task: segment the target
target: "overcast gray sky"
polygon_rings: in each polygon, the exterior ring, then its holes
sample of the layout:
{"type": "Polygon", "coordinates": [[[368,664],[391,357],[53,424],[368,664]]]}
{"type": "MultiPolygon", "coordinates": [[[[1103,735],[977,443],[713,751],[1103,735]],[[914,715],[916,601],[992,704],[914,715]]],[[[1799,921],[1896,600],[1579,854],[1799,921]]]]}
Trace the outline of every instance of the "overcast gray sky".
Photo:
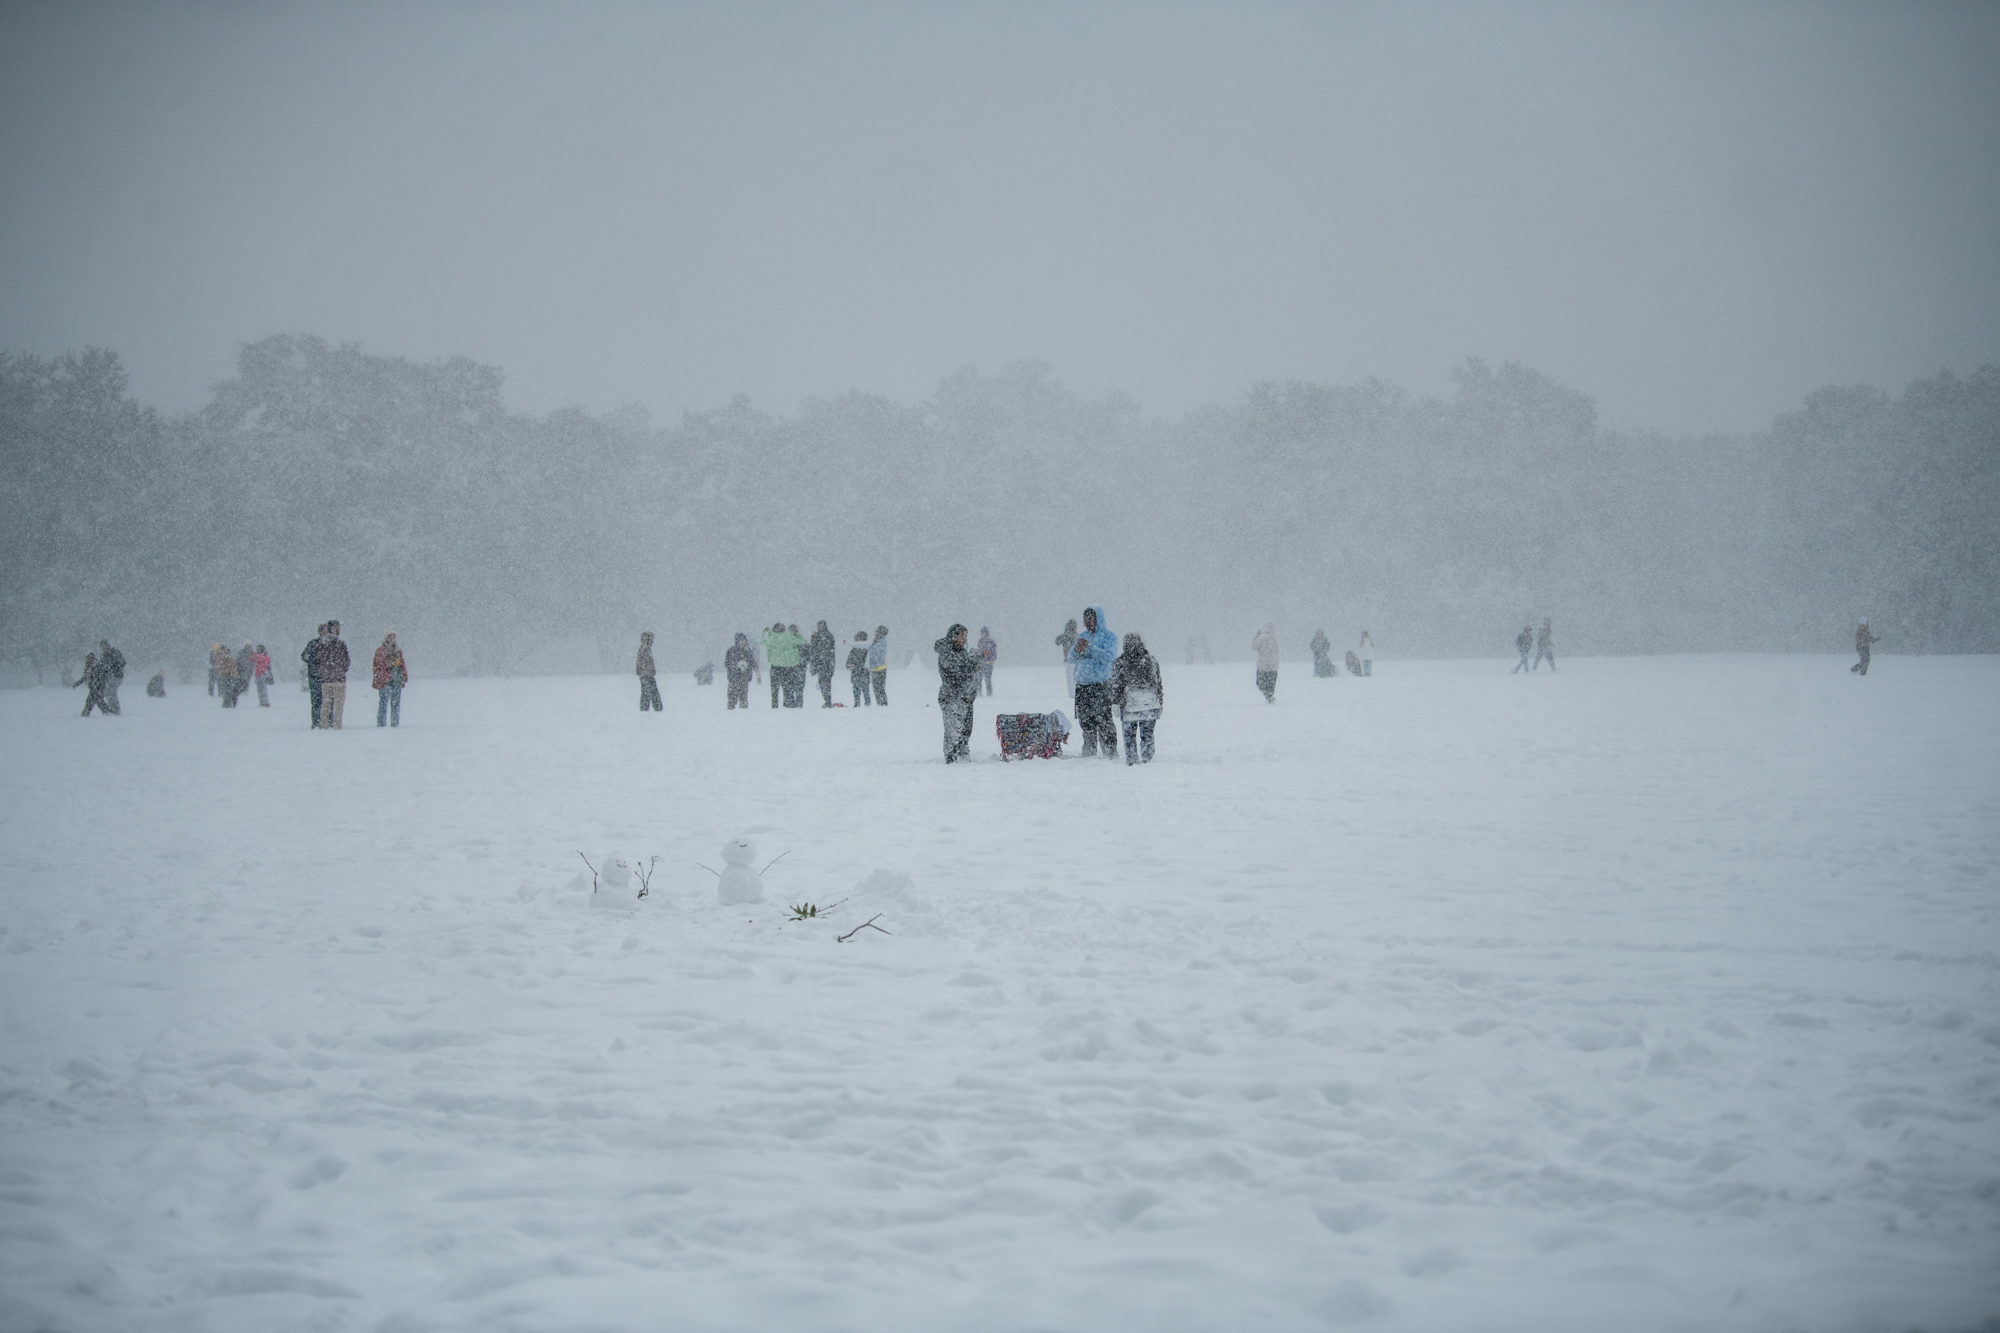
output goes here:
{"type": "Polygon", "coordinates": [[[1465,355],[1524,361],[1597,398],[1610,425],[1757,429],[1823,383],[1878,384],[2000,360],[2000,6],[1385,6],[152,4],[60,4],[0,10],[0,348],[49,354],[95,342],[123,353],[139,397],[171,409],[197,404],[249,338],[301,331],[419,357],[464,354],[504,366],[517,407],[646,405],[662,420],[747,392],[769,409],[857,387],[912,401],[957,366],[1042,358],[1081,392],[1127,391],[1155,414],[1234,399],[1256,379],[1384,377],[1432,391],[1465,355]]]}

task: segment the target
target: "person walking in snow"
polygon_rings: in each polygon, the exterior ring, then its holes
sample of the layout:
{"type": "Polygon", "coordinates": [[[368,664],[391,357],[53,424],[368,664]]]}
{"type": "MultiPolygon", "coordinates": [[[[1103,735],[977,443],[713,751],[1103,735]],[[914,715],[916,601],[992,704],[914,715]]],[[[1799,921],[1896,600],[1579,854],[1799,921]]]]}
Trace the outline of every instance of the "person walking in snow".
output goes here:
{"type": "Polygon", "coordinates": [[[1866,620],[1859,623],[1855,636],[1855,644],[1859,659],[1857,663],[1849,668],[1851,672],[1865,677],[1868,673],[1871,657],[1871,645],[1880,641],[1879,636],[1872,635],[1866,620]]]}
{"type": "Polygon", "coordinates": [[[858,708],[871,705],[868,662],[867,631],[855,632],[853,645],[849,649],[845,663],[849,675],[853,699],[853,707],[858,708]]]}
{"type": "Polygon", "coordinates": [[[1546,617],[1536,636],[1536,650],[1533,668],[1538,669],[1541,662],[1546,658],[1553,674],[1557,670],[1552,644],[1552,631],[1550,619],[1546,617]]]}
{"type": "Polygon", "coordinates": [[[389,630],[372,657],[371,684],[378,692],[377,726],[400,726],[400,696],[408,678],[407,664],[393,630],[389,630]]]}
{"type": "Polygon", "coordinates": [[[342,729],[347,676],[351,665],[349,648],[339,636],[341,626],[338,620],[328,620],[326,634],[322,639],[318,660],[321,682],[322,707],[320,717],[320,729],[342,729]]]}
{"type": "Polygon", "coordinates": [[[833,708],[831,685],[836,666],[837,642],[824,619],[819,621],[807,644],[806,658],[811,674],[815,677],[823,700],[822,708],[833,708]]]}
{"type": "Polygon", "coordinates": [[[103,687],[100,693],[100,710],[116,715],[120,714],[121,710],[118,694],[124,676],[126,660],[122,652],[109,644],[108,639],[101,639],[98,656],[100,666],[104,673],[103,687]]]}
{"type": "Polygon", "coordinates": [[[1361,662],[1363,676],[1372,676],[1372,655],[1374,646],[1368,630],[1364,629],[1361,635],[1357,650],[1357,654],[1361,662]]]}
{"type": "Polygon", "coordinates": [[[1084,609],[1082,630],[1072,643],[1069,653],[1075,672],[1074,706],[1082,733],[1081,755],[1088,756],[1098,752],[1100,745],[1106,758],[1116,759],[1118,753],[1117,732],[1113,718],[1108,681],[1118,653],[1119,638],[1110,630],[1102,608],[1094,606],[1084,609]]]}
{"type": "Polygon", "coordinates": [[[270,657],[264,645],[258,643],[251,654],[251,666],[253,679],[257,687],[260,707],[269,708],[269,688],[274,679],[270,657]]]}
{"type": "Polygon", "coordinates": [[[944,636],[935,642],[940,682],[939,702],[943,720],[943,743],[945,763],[969,760],[969,738],[973,722],[974,707],[980,691],[981,659],[967,647],[967,626],[954,623],[944,636]]]}
{"type": "Polygon", "coordinates": [[[723,661],[726,685],[727,711],[740,707],[748,709],[748,691],[756,670],[755,656],[747,635],[739,632],[734,637],[734,643],[725,653],[723,661]]]}
{"type": "Polygon", "coordinates": [[[254,648],[247,641],[236,655],[238,670],[238,689],[239,695],[247,694],[255,682],[256,675],[254,648]]]}
{"type": "Polygon", "coordinates": [[[1331,644],[1323,629],[1318,629],[1310,643],[1314,661],[1314,676],[1320,678],[1337,676],[1337,670],[1330,657],[1331,644]]]}
{"type": "Polygon", "coordinates": [[[764,637],[765,656],[771,679],[773,708],[779,707],[781,691],[783,707],[798,708],[803,704],[803,668],[801,664],[805,642],[794,627],[779,622],[764,637]]]}
{"type": "Polygon", "coordinates": [[[641,639],[635,663],[635,672],[639,680],[641,711],[664,711],[657,684],[657,672],[653,655],[654,632],[646,631],[641,633],[641,639]]]}
{"type": "Polygon", "coordinates": [[[1533,648],[1534,638],[1532,627],[1525,625],[1515,641],[1519,656],[1519,663],[1509,674],[1527,674],[1530,669],[1530,655],[1533,648]]]}
{"type": "Polygon", "coordinates": [[[1279,670],[1280,652],[1272,622],[1267,622],[1252,639],[1252,646],[1258,656],[1255,677],[1257,686],[1269,703],[1274,703],[1275,687],[1279,670]]]}
{"type": "Polygon", "coordinates": [[[980,661],[980,677],[984,694],[990,697],[993,693],[993,674],[997,659],[997,644],[987,627],[982,626],[977,646],[977,654],[980,661]]]}
{"type": "Polygon", "coordinates": [[[304,666],[310,706],[310,729],[319,729],[322,700],[322,684],[319,670],[318,657],[326,636],[327,625],[322,623],[317,626],[314,638],[309,641],[300,654],[300,658],[304,666]]]}
{"type": "Polygon", "coordinates": [[[1074,706],[1076,687],[1076,664],[1071,655],[1073,646],[1078,635],[1078,621],[1070,618],[1066,623],[1063,632],[1056,637],[1055,643],[1063,657],[1065,669],[1066,693],[1074,706]]]}
{"type": "Polygon", "coordinates": [[[1163,680],[1160,667],[1138,633],[1128,633],[1108,682],[1112,702],[1120,709],[1127,765],[1152,761],[1154,757],[1154,729],[1164,704],[1163,680]]]}
{"type": "Polygon", "coordinates": [[[80,716],[89,717],[94,707],[107,715],[113,711],[104,703],[104,691],[108,670],[95,653],[87,653],[82,674],[70,688],[87,687],[86,701],[80,716]]]}
{"type": "Polygon", "coordinates": [[[887,625],[878,625],[869,648],[866,661],[870,676],[875,705],[887,707],[888,703],[886,685],[888,670],[888,640],[889,631],[887,625]]]}

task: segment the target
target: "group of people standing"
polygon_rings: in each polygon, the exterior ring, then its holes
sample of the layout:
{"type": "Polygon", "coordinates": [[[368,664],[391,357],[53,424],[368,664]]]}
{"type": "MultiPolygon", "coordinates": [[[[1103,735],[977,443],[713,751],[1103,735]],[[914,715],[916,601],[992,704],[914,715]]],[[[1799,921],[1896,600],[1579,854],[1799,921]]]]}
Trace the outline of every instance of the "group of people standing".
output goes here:
{"type": "Polygon", "coordinates": [[[1525,626],[1515,640],[1520,660],[1510,673],[1526,673],[1538,668],[1543,660],[1547,661],[1552,673],[1557,671],[1552,641],[1552,630],[1550,618],[1545,617],[1538,633],[1530,626],[1525,626]],[[1533,667],[1529,664],[1531,648],[1534,653],[1533,667]]]}
{"type": "Polygon", "coordinates": [[[238,652],[233,653],[220,642],[211,645],[209,669],[209,695],[220,696],[222,708],[234,708],[253,683],[257,689],[260,707],[269,707],[269,687],[274,679],[270,658],[264,645],[245,643],[238,652]]]}
{"type": "MultiPolygon", "coordinates": [[[[775,621],[754,646],[747,634],[738,632],[723,659],[727,710],[749,707],[749,686],[768,669],[772,708],[803,708],[807,677],[816,679],[824,708],[833,708],[832,683],[837,667],[838,643],[825,620],[818,621],[811,636],[800,635],[797,625],[775,621]]],[[[856,632],[845,661],[851,684],[854,707],[887,705],[888,627],[878,624],[872,638],[866,630],[856,632]]],[[[662,709],[652,653],[653,632],[643,632],[636,669],[641,681],[641,711],[662,709]]],[[[707,668],[696,674],[701,681],[707,668]]]]}
{"type": "MultiPolygon", "coordinates": [[[[311,727],[315,729],[342,729],[347,679],[352,664],[350,650],[340,635],[340,621],[333,619],[320,625],[315,636],[299,654],[305,670],[305,684],[311,703],[311,727]]],[[[371,686],[378,692],[377,727],[400,727],[400,697],[408,679],[408,665],[394,630],[388,630],[372,657],[371,686]]]]}

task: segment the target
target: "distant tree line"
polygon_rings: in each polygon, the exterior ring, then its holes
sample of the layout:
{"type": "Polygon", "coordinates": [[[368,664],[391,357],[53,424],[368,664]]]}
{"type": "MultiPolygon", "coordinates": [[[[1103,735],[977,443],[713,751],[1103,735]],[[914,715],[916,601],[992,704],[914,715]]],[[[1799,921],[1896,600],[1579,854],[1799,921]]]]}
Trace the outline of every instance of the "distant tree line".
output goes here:
{"type": "Polygon", "coordinates": [[[602,669],[622,666],[641,627],[659,631],[661,666],[715,658],[731,631],[826,615],[842,630],[891,620],[914,647],[954,618],[994,625],[1014,661],[1055,660],[1045,641],[1088,601],[1110,606],[1114,628],[1144,628],[1170,660],[1194,633],[1239,657],[1255,624],[1275,619],[1298,647],[1322,623],[1340,641],[1371,627],[1386,656],[1503,654],[1526,616],[1554,615],[1566,653],[1840,649],[1864,615],[1894,652],[2000,652],[2000,367],[1916,381],[1895,397],[1867,388],[1824,388],[1761,434],[1678,438],[1600,430],[1591,400],[1525,367],[1467,362],[1447,397],[1415,397],[1386,382],[1257,384],[1238,403],[1150,421],[1126,398],[1085,401],[1033,363],[988,376],[962,369],[912,407],[857,392],[771,416],[743,399],[660,428],[639,409],[530,415],[506,409],[501,371],[460,358],[424,363],[288,335],[245,346],[234,376],[198,411],[169,417],[132,401],[117,355],[99,348],[51,359],[0,353],[0,440],[7,466],[0,657],[41,674],[68,666],[107,633],[137,662],[198,663],[211,641],[303,637],[329,614],[366,639],[395,624],[439,665],[502,673],[549,637],[596,642],[602,669]]]}

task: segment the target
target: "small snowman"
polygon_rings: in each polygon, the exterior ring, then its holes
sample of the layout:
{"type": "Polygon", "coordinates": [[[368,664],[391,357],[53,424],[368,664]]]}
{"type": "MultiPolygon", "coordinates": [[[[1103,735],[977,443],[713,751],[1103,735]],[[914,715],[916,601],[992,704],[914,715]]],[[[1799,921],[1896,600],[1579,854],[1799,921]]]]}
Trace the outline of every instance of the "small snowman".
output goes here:
{"type": "Polygon", "coordinates": [[[635,911],[644,905],[635,884],[631,866],[626,861],[607,855],[601,858],[596,890],[592,898],[592,906],[600,909],[620,911],[635,911]]]}
{"type": "Polygon", "coordinates": [[[725,843],[721,853],[726,866],[720,874],[718,884],[718,902],[723,905],[752,904],[762,902],[763,888],[760,872],[752,868],[757,855],[755,845],[747,837],[737,837],[725,843]]]}

